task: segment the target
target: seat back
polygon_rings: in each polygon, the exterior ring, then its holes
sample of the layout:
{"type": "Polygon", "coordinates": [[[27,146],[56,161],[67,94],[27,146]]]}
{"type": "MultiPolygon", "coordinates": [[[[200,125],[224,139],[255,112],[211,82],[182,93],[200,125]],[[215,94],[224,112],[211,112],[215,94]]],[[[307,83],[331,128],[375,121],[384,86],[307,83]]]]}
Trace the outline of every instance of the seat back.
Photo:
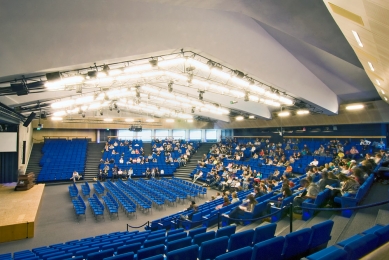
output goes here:
{"type": "Polygon", "coordinates": [[[226,235],[222,237],[216,238],[202,243],[199,252],[199,259],[202,260],[209,259],[213,259],[222,254],[226,253],[227,248],[229,239],[226,235]]]}
{"type": "Polygon", "coordinates": [[[331,233],[334,223],[334,221],[330,220],[328,220],[321,223],[311,226],[311,235],[309,243],[309,248],[312,253],[311,249],[312,250],[316,250],[324,248],[326,248],[329,240],[331,239],[331,233]]]}
{"type": "Polygon", "coordinates": [[[220,237],[226,236],[229,237],[233,234],[235,234],[236,230],[236,225],[230,225],[232,226],[227,226],[217,230],[216,235],[217,238],[220,237]]]}
{"type": "Polygon", "coordinates": [[[175,250],[189,246],[192,244],[192,240],[191,237],[186,237],[181,239],[180,239],[169,242],[166,245],[166,252],[172,251],[175,250]]]}
{"type": "Polygon", "coordinates": [[[252,256],[252,251],[253,251],[251,247],[246,247],[230,252],[226,253],[215,258],[215,260],[241,260],[246,259],[250,260],[252,256]]]}
{"type": "Polygon", "coordinates": [[[244,231],[231,235],[228,246],[228,251],[230,252],[247,246],[251,246],[252,244],[253,239],[254,235],[254,230],[248,230],[244,231]]]}
{"type": "Polygon", "coordinates": [[[121,246],[117,248],[117,254],[123,254],[129,252],[133,252],[135,253],[140,249],[142,244],[138,242],[139,243],[135,243],[127,245],[121,246]]]}
{"type": "Polygon", "coordinates": [[[389,240],[389,225],[386,226],[376,231],[374,234],[378,236],[378,246],[380,246],[388,242],[389,240]]]}
{"type": "Polygon", "coordinates": [[[159,244],[161,245],[152,246],[147,248],[145,248],[138,250],[137,255],[137,259],[141,259],[150,257],[161,254],[164,254],[164,250],[165,248],[163,244],[159,244]]]}
{"type": "Polygon", "coordinates": [[[197,228],[189,231],[188,236],[192,237],[192,239],[193,239],[195,235],[199,234],[206,233],[207,228],[205,227],[199,227],[201,228],[197,228]]]}
{"type": "Polygon", "coordinates": [[[185,232],[179,232],[181,233],[176,233],[172,235],[169,235],[166,240],[168,241],[172,241],[187,237],[187,233],[185,232]]]}
{"type": "Polygon", "coordinates": [[[105,258],[113,256],[114,252],[114,249],[112,248],[98,252],[88,254],[87,259],[94,260],[103,260],[105,258]]]}
{"type": "MultiPolygon", "coordinates": [[[[133,260],[134,258],[134,253],[132,252],[127,252],[129,253],[118,254],[118,255],[106,258],[103,260],[133,260]]],[[[74,259],[76,258],[72,258],[72,260],[74,259]]]]}
{"type": "Polygon", "coordinates": [[[180,229],[176,229],[168,231],[167,236],[171,236],[171,235],[179,233],[184,232],[184,229],[182,228],[178,228],[180,229]]]}
{"type": "Polygon", "coordinates": [[[306,253],[309,247],[309,242],[311,234],[311,230],[310,228],[306,228],[291,233],[285,236],[285,244],[283,250],[283,256],[285,259],[301,257],[306,253]]]}
{"type": "Polygon", "coordinates": [[[254,231],[253,243],[254,245],[258,243],[274,237],[275,232],[277,225],[278,224],[273,223],[257,227],[254,231]]]}
{"type": "Polygon", "coordinates": [[[285,237],[279,236],[261,242],[254,245],[251,260],[263,259],[266,260],[279,260],[283,259],[282,256],[282,252],[284,245],[285,241],[285,237]]]}
{"type": "Polygon", "coordinates": [[[368,234],[350,243],[345,245],[344,249],[348,254],[348,258],[351,259],[359,259],[370,252],[376,249],[378,244],[378,238],[376,235],[372,234],[368,234]]]}
{"type": "Polygon", "coordinates": [[[187,247],[176,250],[171,251],[166,254],[167,258],[167,260],[197,260],[199,248],[198,245],[194,245],[187,247]]]}
{"type": "Polygon", "coordinates": [[[198,234],[194,236],[193,243],[191,244],[196,244],[200,247],[202,242],[210,240],[215,238],[215,231],[210,231],[202,234],[198,234]]]}
{"type": "Polygon", "coordinates": [[[143,244],[143,248],[146,248],[162,244],[166,243],[165,242],[165,237],[161,237],[159,238],[152,239],[150,240],[146,240],[143,244]]]}

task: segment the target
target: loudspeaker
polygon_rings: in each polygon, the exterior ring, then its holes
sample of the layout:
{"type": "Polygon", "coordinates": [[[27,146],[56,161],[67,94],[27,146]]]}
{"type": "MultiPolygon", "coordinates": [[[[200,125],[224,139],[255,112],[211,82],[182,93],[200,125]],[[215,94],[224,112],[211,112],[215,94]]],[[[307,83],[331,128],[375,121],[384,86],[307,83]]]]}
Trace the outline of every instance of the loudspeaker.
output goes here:
{"type": "Polygon", "coordinates": [[[37,113],[32,112],[28,117],[24,123],[23,126],[28,127],[32,120],[35,118],[36,114],[37,113]]]}
{"type": "Polygon", "coordinates": [[[61,75],[60,72],[53,72],[51,73],[47,73],[46,76],[47,80],[50,81],[56,81],[61,79],[61,75]]]}
{"type": "Polygon", "coordinates": [[[26,150],[26,141],[23,141],[22,157],[22,164],[25,164],[25,160],[26,150]]]}
{"type": "Polygon", "coordinates": [[[11,83],[11,87],[12,91],[16,92],[17,96],[26,95],[28,95],[29,91],[25,83],[11,83]]]}

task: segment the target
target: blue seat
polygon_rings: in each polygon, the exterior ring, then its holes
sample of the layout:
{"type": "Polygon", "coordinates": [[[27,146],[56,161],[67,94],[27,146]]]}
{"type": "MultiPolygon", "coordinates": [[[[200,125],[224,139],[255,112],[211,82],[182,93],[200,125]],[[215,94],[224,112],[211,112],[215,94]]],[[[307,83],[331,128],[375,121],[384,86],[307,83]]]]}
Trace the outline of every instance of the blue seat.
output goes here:
{"type": "Polygon", "coordinates": [[[332,220],[328,220],[312,226],[311,229],[311,235],[309,243],[309,252],[312,253],[324,248],[326,248],[328,243],[331,239],[331,234],[334,223],[332,220]]]}
{"type": "Polygon", "coordinates": [[[285,241],[285,237],[279,236],[264,241],[259,243],[255,244],[253,248],[252,256],[251,260],[263,259],[264,260],[282,260],[282,252],[284,245],[285,241]]]}
{"type": "Polygon", "coordinates": [[[215,260],[242,260],[246,259],[250,260],[252,257],[252,251],[253,251],[251,247],[246,247],[230,252],[226,253],[215,258],[215,260]]]}
{"type": "Polygon", "coordinates": [[[176,250],[171,251],[166,254],[167,258],[165,259],[170,260],[197,260],[199,248],[198,245],[193,245],[188,247],[187,247],[176,250]]]}
{"type": "Polygon", "coordinates": [[[166,252],[172,251],[175,250],[186,247],[192,245],[192,241],[191,237],[187,237],[169,242],[166,243],[166,252]]]}
{"type": "Polygon", "coordinates": [[[375,232],[374,234],[378,236],[378,246],[380,246],[388,242],[389,240],[389,225],[386,226],[376,231],[375,232]]]}
{"type": "Polygon", "coordinates": [[[115,253],[117,250],[117,248],[123,245],[123,242],[118,242],[116,243],[111,243],[107,245],[102,246],[101,248],[103,251],[109,249],[111,249],[111,247],[114,251],[115,253]]]}
{"type": "Polygon", "coordinates": [[[203,242],[201,245],[198,258],[201,260],[209,259],[213,259],[220,255],[225,254],[228,246],[229,237],[225,236],[223,237],[215,238],[215,239],[203,242]]]}
{"type": "Polygon", "coordinates": [[[179,232],[181,233],[177,233],[170,235],[166,238],[166,242],[168,242],[180,239],[187,237],[187,233],[185,232],[179,232]]]}
{"type": "Polygon", "coordinates": [[[227,226],[217,230],[216,235],[217,239],[219,237],[225,236],[229,237],[233,234],[235,234],[236,230],[236,225],[229,225],[231,226],[227,226]]]}
{"type": "Polygon", "coordinates": [[[182,228],[178,228],[180,229],[171,230],[167,233],[167,237],[168,236],[179,233],[184,232],[184,229],[182,228]]]}
{"type": "Polygon", "coordinates": [[[335,246],[331,246],[331,247],[326,248],[315,253],[306,257],[307,259],[312,260],[344,260],[348,259],[348,255],[346,251],[335,246]]]}
{"type": "Polygon", "coordinates": [[[143,248],[146,248],[162,244],[166,243],[165,242],[166,237],[165,239],[165,237],[161,237],[159,238],[152,239],[150,240],[146,240],[143,244],[143,248]]]}
{"type": "Polygon", "coordinates": [[[228,251],[230,252],[247,246],[251,246],[252,244],[253,239],[254,235],[254,230],[248,230],[244,231],[231,235],[228,245],[228,251]]]}
{"type": "Polygon", "coordinates": [[[164,260],[164,255],[160,254],[161,255],[158,255],[146,258],[143,260],[164,260]]]}
{"type": "Polygon", "coordinates": [[[82,256],[84,259],[88,257],[86,256],[91,253],[97,252],[99,251],[99,247],[94,247],[90,248],[81,250],[75,252],[75,256],[82,256]]]}
{"type": "Polygon", "coordinates": [[[352,242],[345,245],[344,249],[348,254],[348,259],[358,259],[369,253],[377,248],[378,242],[378,238],[376,235],[372,234],[368,234],[352,242]]]}
{"type": "Polygon", "coordinates": [[[129,253],[119,254],[118,255],[106,258],[103,260],[133,260],[134,258],[134,253],[132,252],[127,252],[129,253]]]}
{"type": "Polygon", "coordinates": [[[215,231],[210,231],[202,234],[199,234],[195,235],[193,239],[192,244],[196,244],[200,247],[202,242],[210,240],[215,238],[215,231]]]}
{"type": "Polygon", "coordinates": [[[139,243],[135,243],[127,245],[121,246],[117,248],[117,255],[122,254],[130,252],[138,253],[137,252],[141,247],[142,244],[138,242],[139,243]]]}
{"type": "MultiPolygon", "coordinates": [[[[65,259],[70,258],[72,257],[72,253],[64,253],[60,255],[47,258],[47,260],[61,260],[65,259]]],[[[4,259],[0,257],[1,260],[4,259]]],[[[10,259],[12,259],[11,257],[10,259]]]]}
{"type": "Polygon", "coordinates": [[[154,255],[164,254],[165,246],[162,244],[158,245],[152,246],[151,247],[145,248],[138,250],[137,255],[137,259],[143,259],[149,257],[156,256],[154,255]]]}
{"type": "Polygon", "coordinates": [[[253,243],[254,245],[258,243],[274,237],[277,224],[273,223],[271,223],[266,225],[257,227],[254,231],[253,243]]]}
{"type": "Polygon", "coordinates": [[[311,229],[309,228],[304,228],[306,229],[299,230],[291,233],[285,236],[285,242],[284,247],[282,252],[283,258],[287,259],[292,258],[303,257],[306,252],[308,251],[309,247],[309,242],[311,234],[311,229]]]}
{"type": "Polygon", "coordinates": [[[105,258],[110,257],[114,255],[114,249],[112,248],[110,249],[109,249],[98,252],[88,254],[87,259],[90,260],[103,260],[105,258]]]}
{"type": "Polygon", "coordinates": [[[189,231],[188,236],[192,237],[192,239],[193,239],[195,235],[199,234],[206,233],[207,228],[205,227],[199,227],[201,228],[196,228],[189,231]]]}

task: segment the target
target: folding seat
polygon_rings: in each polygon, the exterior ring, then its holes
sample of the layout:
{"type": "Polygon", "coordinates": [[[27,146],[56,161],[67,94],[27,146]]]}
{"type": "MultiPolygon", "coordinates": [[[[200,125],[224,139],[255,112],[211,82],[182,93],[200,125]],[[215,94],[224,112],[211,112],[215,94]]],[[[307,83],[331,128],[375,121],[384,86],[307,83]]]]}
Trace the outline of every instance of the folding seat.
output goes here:
{"type": "Polygon", "coordinates": [[[378,236],[378,245],[376,246],[380,246],[388,242],[389,240],[389,225],[386,226],[374,232],[374,234],[378,236]]]}
{"type": "Polygon", "coordinates": [[[164,256],[165,255],[161,254],[159,255],[158,255],[146,258],[143,260],[164,260],[164,256]]]}
{"type": "Polygon", "coordinates": [[[228,251],[230,252],[247,246],[251,246],[252,244],[253,239],[254,235],[254,230],[247,230],[231,235],[231,236],[229,240],[228,247],[228,251]]]}
{"type": "Polygon", "coordinates": [[[199,256],[197,257],[201,260],[209,259],[213,259],[222,254],[226,253],[227,248],[228,246],[228,242],[229,238],[227,236],[223,236],[223,237],[216,238],[202,243],[199,252],[199,256]]]}
{"type": "Polygon", "coordinates": [[[191,237],[187,237],[172,241],[166,243],[166,252],[167,252],[175,250],[186,247],[192,245],[192,241],[191,237]]]}
{"type": "Polygon", "coordinates": [[[198,245],[193,245],[188,247],[187,247],[176,250],[171,251],[166,254],[167,258],[165,259],[170,260],[197,260],[199,248],[198,245]]]}
{"type": "Polygon", "coordinates": [[[87,255],[91,253],[98,252],[99,248],[97,247],[93,247],[91,248],[85,249],[77,251],[73,254],[76,256],[82,256],[85,260],[87,257],[87,255]]]}
{"type": "Polygon", "coordinates": [[[311,234],[311,230],[310,228],[306,228],[291,233],[285,236],[285,242],[284,247],[282,253],[284,259],[303,257],[304,255],[307,251],[309,247],[309,242],[311,234]]]}
{"type": "Polygon", "coordinates": [[[101,247],[103,248],[100,248],[104,251],[109,249],[113,249],[115,253],[117,250],[117,248],[123,245],[123,242],[119,242],[117,243],[113,243],[107,244],[101,247]]]}
{"type": "Polygon", "coordinates": [[[344,250],[348,253],[348,259],[359,259],[365,255],[376,249],[378,244],[378,238],[376,235],[372,234],[368,234],[352,242],[347,244],[344,246],[344,250]]]}
{"type": "Polygon", "coordinates": [[[326,248],[328,243],[331,239],[331,233],[334,223],[332,220],[328,220],[312,226],[311,229],[311,234],[309,242],[309,252],[312,253],[318,251],[318,250],[326,248]]]}
{"type": "Polygon", "coordinates": [[[252,248],[248,246],[231,252],[226,253],[215,258],[215,260],[241,260],[246,259],[250,260],[252,257],[252,248]]]}
{"type": "Polygon", "coordinates": [[[269,224],[255,228],[254,233],[253,241],[252,241],[254,245],[260,242],[270,239],[274,237],[277,224],[273,223],[271,223],[269,224]]]}
{"type": "Polygon", "coordinates": [[[206,233],[207,228],[205,227],[199,227],[201,228],[196,228],[189,231],[188,236],[192,237],[193,239],[195,235],[199,234],[206,233]]]}
{"type": "Polygon", "coordinates": [[[177,233],[184,232],[184,229],[182,228],[178,228],[180,229],[176,229],[168,231],[167,236],[169,236],[177,233]]]}
{"type": "Polygon", "coordinates": [[[225,236],[229,237],[234,234],[235,234],[236,230],[236,225],[229,225],[231,226],[227,226],[217,230],[216,234],[216,238],[222,237],[225,236]]]}
{"type": "Polygon", "coordinates": [[[138,242],[139,243],[134,243],[126,245],[121,246],[117,248],[117,254],[122,254],[130,252],[134,252],[135,253],[141,248],[142,244],[138,242]]]}
{"type": "Polygon", "coordinates": [[[205,241],[207,241],[215,238],[215,231],[211,231],[204,233],[195,235],[193,239],[192,244],[198,244],[196,245],[201,246],[201,242],[202,243],[205,241]]]}
{"type": "Polygon", "coordinates": [[[264,241],[256,244],[254,245],[251,260],[263,259],[264,260],[281,260],[283,259],[282,255],[282,251],[284,246],[285,241],[285,237],[279,236],[264,241]]]}
{"type": "Polygon", "coordinates": [[[326,248],[319,251],[306,257],[306,259],[311,260],[346,260],[348,259],[348,255],[347,252],[340,248],[335,246],[331,246],[331,247],[326,248]]]}
{"type": "Polygon", "coordinates": [[[109,257],[104,259],[105,260],[133,260],[134,258],[134,253],[132,252],[127,252],[129,253],[117,254],[119,255],[109,257]]]}
{"type": "Polygon", "coordinates": [[[114,249],[112,248],[109,249],[100,251],[101,252],[97,252],[88,254],[87,259],[90,260],[102,260],[108,257],[110,257],[114,255],[114,249]]]}
{"type": "Polygon", "coordinates": [[[187,233],[185,232],[179,232],[181,233],[171,234],[173,235],[168,235],[167,239],[166,237],[166,242],[168,242],[180,239],[187,237],[187,233]]]}
{"type": "Polygon", "coordinates": [[[165,248],[166,247],[162,244],[160,244],[158,245],[153,246],[146,248],[145,248],[138,250],[137,255],[137,259],[140,260],[145,258],[150,257],[161,254],[164,254],[165,248]]]}

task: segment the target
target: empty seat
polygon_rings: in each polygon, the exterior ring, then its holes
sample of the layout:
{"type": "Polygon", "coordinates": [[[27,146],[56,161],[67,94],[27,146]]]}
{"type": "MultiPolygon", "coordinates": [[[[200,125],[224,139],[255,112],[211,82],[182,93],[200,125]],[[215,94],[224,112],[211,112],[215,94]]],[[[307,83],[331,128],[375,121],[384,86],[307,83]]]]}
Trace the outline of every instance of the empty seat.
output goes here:
{"type": "Polygon", "coordinates": [[[146,248],[145,248],[138,250],[137,257],[138,260],[153,256],[161,254],[164,254],[165,246],[162,244],[154,246],[153,246],[146,248]]]}
{"type": "Polygon", "coordinates": [[[335,246],[331,246],[331,247],[326,248],[315,253],[306,257],[307,259],[312,260],[346,260],[348,257],[347,252],[335,246]]]}
{"type": "Polygon", "coordinates": [[[118,256],[119,254],[123,254],[128,252],[132,252],[137,253],[137,252],[141,247],[141,243],[137,242],[139,243],[135,243],[127,245],[121,246],[117,248],[117,252],[118,256]]]}
{"type": "Polygon", "coordinates": [[[228,242],[229,240],[227,236],[225,236],[206,241],[201,244],[201,245],[198,258],[201,260],[209,259],[213,259],[222,254],[226,253],[227,248],[228,246],[228,242]]]}
{"type": "Polygon", "coordinates": [[[242,260],[246,259],[250,260],[252,257],[252,251],[253,251],[251,247],[246,247],[230,252],[226,253],[215,258],[215,260],[242,260]]]}
{"type": "Polygon", "coordinates": [[[334,223],[332,220],[328,220],[321,223],[312,226],[311,229],[311,235],[309,243],[309,249],[310,253],[315,252],[319,250],[327,247],[328,241],[330,241],[331,237],[331,233],[334,223]]]}
{"type": "Polygon", "coordinates": [[[166,252],[167,252],[182,248],[189,246],[192,244],[192,240],[191,237],[188,237],[184,238],[176,240],[169,242],[166,243],[166,252]]]}
{"type": "Polygon", "coordinates": [[[113,256],[114,252],[114,249],[112,248],[98,252],[88,254],[87,259],[90,260],[103,260],[105,258],[113,256]]]}
{"type": "Polygon", "coordinates": [[[236,230],[236,225],[229,225],[231,226],[227,226],[217,230],[216,235],[216,237],[221,237],[225,236],[229,237],[233,234],[235,234],[236,230]]]}
{"type": "Polygon", "coordinates": [[[254,235],[254,230],[248,230],[244,231],[231,235],[228,246],[228,251],[230,252],[247,246],[251,246],[252,244],[253,239],[254,235]]]}
{"type": "Polygon", "coordinates": [[[274,237],[277,224],[273,223],[271,223],[266,225],[257,227],[254,231],[253,243],[254,245],[258,243],[274,237]]]}
{"type": "Polygon", "coordinates": [[[377,248],[378,241],[378,237],[372,234],[368,234],[364,236],[346,245],[345,245],[344,249],[348,254],[348,258],[351,259],[358,259],[369,253],[377,248]]]}
{"type": "Polygon", "coordinates": [[[205,227],[199,227],[201,228],[196,228],[189,231],[188,236],[192,237],[192,239],[193,239],[195,235],[199,234],[206,233],[207,228],[205,227]]]}
{"type": "Polygon", "coordinates": [[[134,258],[134,253],[132,252],[127,252],[129,253],[119,254],[118,255],[106,258],[103,260],[133,260],[134,258]]]}
{"type": "Polygon", "coordinates": [[[299,230],[291,233],[285,236],[285,242],[283,250],[283,257],[286,259],[292,258],[303,257],[306,252],[308,251],[309,245],[309,241],[311,234],[311,229],[309,228],[304,228],[306,229],[299,230]]]}
{"type": "Polygon", "coordinates": [[[176,233],[168,236],[166,239],[167,243],[168,242],[180,239],[187,237],[187,233],[185,232],[179,232],[181,233],[176,233]]]}
{"type": "Polygon", "coordinates": [[[146,258],[143,260],[164,260],[164,255],[160,254],[161,255],[158,255],[146,258]]]}
{"type": "Polygon", "coordinates": [[[143,243],[143,247],[146,248],[157,245],[164,244],[165,242],[165,237],[160,237],[162,238],[150,239],[152,240],[147,240],[143,243]]]}
{"type": "Polygon", "coordinates": [[[202,242],[210,240],[215,238],[215,231],[210,231],[202,234],[198,234],[194,236],[192,244],[196,244],[200,247],[202,242]]]}
{"type": "Polygon", "coordinates": [[[198,245],[194,245],[187,247],[176,250],[171,251],[166,254],[167,258],[167,260],[197,260],[199,248],[198,245]]]}
{"type": "Polygon", "coordinates": [[[282,256],[282,251],[284,246],[285,240],[285,238],[281,236],[277,237],[275,237],[256,244],[254,245],[251,260],[263,259],[264,260],[279,260],[283,259],[282,256]]]}

